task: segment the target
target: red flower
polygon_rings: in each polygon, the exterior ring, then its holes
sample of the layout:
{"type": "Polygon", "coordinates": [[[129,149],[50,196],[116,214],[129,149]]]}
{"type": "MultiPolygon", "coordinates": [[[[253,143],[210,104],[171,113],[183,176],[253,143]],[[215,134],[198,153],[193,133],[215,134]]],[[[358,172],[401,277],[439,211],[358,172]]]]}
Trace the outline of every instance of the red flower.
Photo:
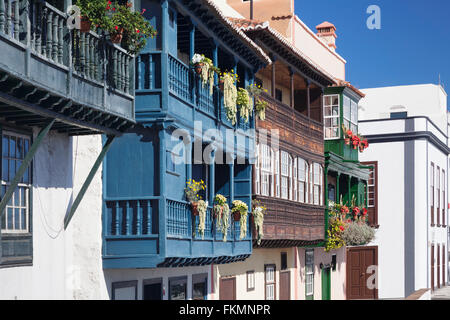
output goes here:
{"type": "Polygon", "coordinates": [[[115,26],[115,30],[118,30],[119,29],[117,25],[115,26]]]}
{"type": "Polygon", "coordinates": [[[354,207],[353,209],[353,213],[356,215],[360,213],[360,209],[358,207],[354,207]]]}
{"type": "Polygon", "coordinates": [[[344,231],[345,230],[344,226],[341,226],[339,227],[341,231],[344,231]]]}
{"type": "Polygon", "coordinates": [[[363,216],[366,216],[368,211],[367,210],[366,208],[363,208],[362,212],[363,216]]]}
{"type": "Polygon", "coordinates": [[[108,5],[111,5],[113,3],[110,1],[108,1],[108,5]]]}
{"type": "Polygon", "coordinates": [[[106,8],[106,10],[110,10],[110,6],[109,4],[106,8]]]}
{"type": "Polygon", "coordinates": [[[136,29],[136,32],[139,33],[141,31],[138,29],[136,29]]]}
{"type": "Polygon", "coordinates": [[[350,130],[347,131],[347,136],[352,137],[353,135],[352,131],[350,130]]]}
{"type": "Polygon", "coordinates": [[[114,11],[117,9],[115,8],[111,9],[114,11]]]}

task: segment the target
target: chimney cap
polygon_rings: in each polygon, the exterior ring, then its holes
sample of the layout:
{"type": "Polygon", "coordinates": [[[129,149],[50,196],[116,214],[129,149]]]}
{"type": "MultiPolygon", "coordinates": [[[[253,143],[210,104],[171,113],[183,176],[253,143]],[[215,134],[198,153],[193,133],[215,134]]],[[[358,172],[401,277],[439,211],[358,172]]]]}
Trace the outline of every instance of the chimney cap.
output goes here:
{"type": "Polygon", "coordinates": [[[327,21],[326,21],[322,23],[317,26],[316,27],[317,31],[320,31],[320,29],[328,28],[332,28],[332,29],[336,30],[336,27],[331,23],[327,21]]]}

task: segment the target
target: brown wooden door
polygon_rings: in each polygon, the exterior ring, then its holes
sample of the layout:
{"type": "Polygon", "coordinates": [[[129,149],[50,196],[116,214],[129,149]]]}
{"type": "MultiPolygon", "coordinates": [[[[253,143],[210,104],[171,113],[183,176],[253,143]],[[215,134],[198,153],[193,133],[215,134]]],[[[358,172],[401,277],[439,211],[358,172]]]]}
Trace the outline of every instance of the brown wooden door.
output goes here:
{"type": "Polygon", "coordinates": [[[290,300],[290,271],[283,271],[285,272],[280,272],[280,292],[279,299],[282,300],[290,300]]]}
{"type": "Polygon", "coordinates": [[[347,248],[347,300],[360,299],[378,299],[378,290],[369,288],[367,285],[367,280],[373,274],[367,272],[369,266],[378,265],[378,247],[361,247],[357,248],[347,248]]]}
{"type": "Polygon", "coordinates": [[[438,245],[437,248],[437,287],[440,288],[441,288],[441,282],[440,278],[441,272],[440,273],[441,268],[440,253],[440,245],[438,245]]]}
{"type": "Polygon", "coordinates": [[[219,299],[222,300],[236,300],[236,278],[234,277],[232,278],[221,278],[220,280],[220,284],[219,299]]]}
{"type": "Polygon", "coordinates": [[[446,272],[446,268],[445,253],[445,245],[443,245],[442,250],[442,259],[441,264],[442,262],[442,283],[445,288],[446,285],[445,277],[446,272]]]}
{"type": "Polygon", "coordinates": [[[435,288],[434,285],[434,271],[435,267],[434,260],[434,245],[431,245],[431,289],[433,292],[435,288]]]}

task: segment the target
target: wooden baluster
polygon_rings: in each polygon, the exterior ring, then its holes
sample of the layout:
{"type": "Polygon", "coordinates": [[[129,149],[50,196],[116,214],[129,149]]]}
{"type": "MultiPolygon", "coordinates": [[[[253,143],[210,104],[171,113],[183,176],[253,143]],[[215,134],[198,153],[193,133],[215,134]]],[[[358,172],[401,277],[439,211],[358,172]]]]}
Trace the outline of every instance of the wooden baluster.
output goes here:
{"type": "Polygon", "coordinates": [[[125,227],[125,233],[127,236],[130,235],[130,202],[128,201],[126,201],[125,214],[125,222],[126,220],[125,227]]]}
{"type": "Polygon", "coordinates": [[[116,217],[115,222],[115,235],[119,235],[121,234],[120,229],[120,222],[119,224],[120,218],[119,209],[120,209],[119,205],[119,201],[116,201],[115,210],[116,208],[115,217],[116,217]]]}
{"type": "Polygon", "coordinates": [[[58,32],[58,23],[59,15],[55,14],[53,18],[52,35],[52,60],[56,62],[57,62],[58,52],[58,41],[59,43],[58,37],[59,33],[58,32]]]}
{"type": "Polygon", "coordinates": [[[30,28],[30,46],[32,50],[34,50],[35,44],[35,26],[36,22],[35,13],[35,3],[33,2],[29,2],[29,6],[30,10],[29,9],[30,28]]]}
{"type": "Polygon", "coordinates": [[[85,70],[85,33],[81,32],[80,33],[79,42],[79,46],[80,50],[79,57],[80,70],[79,71],[84,74],[85,70]]]}
{"type": "Polygon", "coordinates": [[[125,93],[129,93],[130,91],[130,73],[129,69],[130,65],[130,56],[129,58],[126,54],[125,59],[125,86],[124,91],[125,93]]]}
{"type": "Polygon", "coordinates": [[[118,89],[122,91],[123,89],[123,54],[122,52],[118,52],[118,61],[119,79],[119,85],[118,89]]]}
{"type": "Polygon", "coordinates": [[[141,213],[140,201],[138,199],[136,202],[136,233],[137,235],[141,235],[142,234],[141,223],[142,216],[141,213]]]}
{"type": "Polygon", "coordinates": [[[57,50],[58,62],[62,64],[64,63],[63,60],[63,55],[64,41],[63,37],[64,37],[63,33],[64,29],[64,18],[60,18],[59,20],[58,33],[58,48],[57,50]]]}
{"type": "Polygon", "coordinates": [[[42,14],[43,12],[40,3],[35,3],[35,14],[36,18],[35,27],[36,31],[35,40],[35,52],[39,53],[40,54],[41,53],[42,35],[42,14]]]}
{"type": "Polygon", "coordinates": [[[86,78],[90,78],[91,63],[90,62],[91,57],[90,56],[90,35],[89,33],[85,33],[85,45],[84,43],[85,49],[84,47],[85,53],[85,66],[84,71],[86,78]]]}
{"type": "Polygon", "coordinates": [[[7,29],[5,30],[7,35],[11,36],[12,35],[11,24],[11,17],[12,13],[11,6],[12,5],[11,0],[6,0],[7,7],[6,16],[6,25],[7,29]]]}
{"type": "Polygon", "coordinates": [[[18,0],[15,2],[14,11],[14,38],[17,40],[19,40],[19,23],[20,19],[19,6],[19,0],[18,0]]]}
{"type": "Polygon", "coordinates": [[[46,8],[45,7],[42,11],[42,16],[40,25],[41,29],[41,50],[39,53],[43,55],[47,54],[46,53],[46,34],[45,32],[47,24],[46,23],[48,9],[46,8]]]}
{"type": "Polygon", "coordinates": [[[89,77],[92,79],[94,79],[94,70],[95,66],[94,57],[94,37],[91,35],[89,35],[89,53],[90,51],[89,58],[89,77]]]}
{"type": "Polygon", "coordinates": [[[52,55],[53,34],[52,30],[53,12],[48,10],[47,23],[47,30],[46,53],[46,57],[50,59],[51,59],[52,55]]]}
{"type": "Polygon", "coordinates": [[[98,49],[99,51],[98,43],[98,39],[94,37],[93,37],[92,41],[93,65],[93,77],[95,80],[99,80],[98,77],[98,70],[100,63],[99,65],[98,56],[98,49]]]}
{"type": "Polygon", "coordinates": [[[0,0],[0,33],[5,33],[5,0],[0,0]]]}
{"type": "Polygon", "coordinates": [[[126,54],[122,53],[122,91],[125,92],[126,90],[126,61],[127,57],[126,54]]]}
{"type": "Polygon", "coordinates": [[[117,50],[116,50],[112,48],[111,50],[114,52],[112,52],[113,60],[113,83],[115,88],[119,87],[118,86],[118,75],[117,54],[117,50]]]}
{"type": "Polygon", "coordinates": [[[147,233],[148,235],[152,234],[152,213],[151,200],[146,200],[147,206],[147,233]]]}

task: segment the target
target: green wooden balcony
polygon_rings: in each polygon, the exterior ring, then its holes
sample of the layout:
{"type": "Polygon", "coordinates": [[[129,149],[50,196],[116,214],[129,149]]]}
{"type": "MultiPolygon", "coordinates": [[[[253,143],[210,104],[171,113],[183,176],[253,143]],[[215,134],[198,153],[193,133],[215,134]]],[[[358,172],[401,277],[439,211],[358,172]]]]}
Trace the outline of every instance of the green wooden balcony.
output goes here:
{"type": "Polygon", "coordinates": [[[75,29],[70,30],[67,25],[68,14],[64,13],[42,0],[0,0],[0,117],[4,117],[7,121],[13,121],[20,125],[41,125],[47,123],[49,119],[57,119],[52,128],[70,135],[90,134],[94,133],[119,134],[134,124],[134,57],[130,55],[120,46],[112,44],[104,35],[93,32],[82,33],[75,29]]]}

